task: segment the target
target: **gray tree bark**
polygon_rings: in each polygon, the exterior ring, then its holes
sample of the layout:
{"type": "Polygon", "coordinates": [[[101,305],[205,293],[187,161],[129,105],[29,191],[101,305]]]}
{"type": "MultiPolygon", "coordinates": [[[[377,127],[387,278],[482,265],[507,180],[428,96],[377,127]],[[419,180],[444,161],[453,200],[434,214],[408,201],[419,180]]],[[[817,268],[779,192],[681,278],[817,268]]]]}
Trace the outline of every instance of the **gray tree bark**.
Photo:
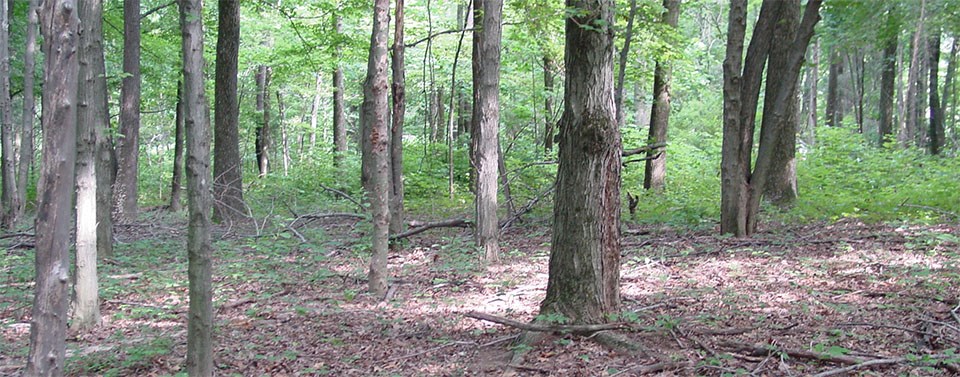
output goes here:
{"type": "Polygon", "coordinates": [[[240,38],[240,0],[219,0],[218,5],[219,24],[218,29],[215,70],[215,93],[213,191],[214,204],[213,221],[233,221],[246,216],[246,207],[243,196],[242,161],[239,149],[239,104],[237,91],[239,46],[240,38]]]}
{"type": "MultiPolygon", "coordinates": [[[[670,84],[672,72],[672,63],[664,59],[657,59],[654,75],[653,102],[647,144],[666,143],[669,124],[670,108],[670,84]]],[[[648,190],[662,191],[665,186],[667,148],[649,149],[645,163],[644,188],[648,190]]],[[[677,28],[680,12],[680,0],[664,0],[662,5],[665,9],[661,21],[666,27],[677,28]]],[[[622,124],[623,110],[618,106],[618,112],[622,124]]],[[[618,90],[622,92],[622,87],[618,90]]]]}
{"type": "Polygon", "coordinates": [[[945,137],[943,110],[941,106],[938,90],[938,71],[940,56],[940,30],[935,30],[929,38],[928,43],[929,73],[929,107],[930,117],[928,131],[928,150],[931,155],[939,155],[943,146],[945,137]]]}
{"type": "Polygon", "coordinates": [[[544,92],[544,133],[543,137],[544,149],[547,154],[552,153],[554,145],[555,132],[554,105],[554,78],[555,62],[548,52],[544,52],[543,60],[544,92]]]}
{"type": "Polygon", "coordinates": [[[879,121],[878,130],[879,138],[878,142],[881,147],[884,143],[892,141],[894,118],[894,98],[896,94],[896,76],[899,24],[895,15],[892,12],[888,14],[884,29],[882,62],[880,87],[879,112],[879,121]]]}
{"type": "Polygon", "coordinates": [[[830,62],[828,76],[828,83],[825,122],[827,127],[837,127],[841,125],[842,119],[840,107],[842,102],[839,83],[841,75],[844,69],[843,65],[843,61],[838,51],[838,47],[835,46],[831,48],[829,56],[830,62]]]}
{"type": "Polygon", "coordinates": [[[271,139],[269,96],[270,71],[270,67],[266,65],[259,65],[256,77],[257,86],[256,105],[257,111],[261,113],[261,122],[257,127],[255,133],[255,152],[257,160],[258,171],[261,178],[266,176],[269,171],[269,166],[271,139]]]}
{"type": "Polygon", "coordinates": [[[175,122],[175,138],[173,167],[171,183],[170,208],[171,212],[178,212],[182,209],[181,198],[184,164],[183,159],[185,139],[185,106],[183,98],[182,80],[178,80],[178,85],[176,109],[175,122]]]}
{"type": "Polygon", "coordinates": [[[58,376],[64,374],[68,298],[70,229],[76,153],[77,98],[79,65],[77,59],[79,24],[76,0],[45,0],[40,10],[41,30],[44,42],[43,47],[44,57],[42,109],[43,150],[38,191],[38,203],[35,227],[36,233],[35,293],[31,318],[30,347],[25,376],[58,376]]]}
{"type": "Polygon", "coordinates": [[[25,40],[23,87],[23,107],[20,154],[17,175],[17,191],[20,195],[21,199],[15,215],[16,218],[22,218],[25,210],[27,186],[30,176],[30,172],[33,165],[35,151],[34,147],[35,97],[35,67],[36,59],[38,19],[38,0],[28,0],[27,26],[25,40]]]}
{"type": "Polygon", "coordinates": [[[405,110],[405,80],[404,57],[404,0],[396,0],[395,17],[394,42],[392,48],[392,83],[391,87],[393,103],[392,112],[390,165],[391,175],[390,210],[391,217],[390,222],[390,234],[396,234],[403,231],[404,213],[403,151],[403,134],[405,110]]]}
{"type": "Polygon", "coordinates": [[[483,249],[486,263],[499,263],[499,228],[497,216],[498,203],[499,113],[500,50],[501,38],[501,22],[502,0],[475,0],[474,13],[474,25],[478,25],[480,29],[473,33],[473,125],[474,160],[476,172],[476,195],[475,199],[476,221],[475,239],[478,247],[483,249]]]}
{"type": "Polygon", "coordinates": [[[203,70],[204,66],[203,47],[202,0],[180,0],[180,24],[182,40],[187,166],[187,188],[189,217],[187,246],[188,258],[189,297],[186,370],[190,376],[212,376],[214,372],[213,365],[214,349],[213,342],[212,261],[212,247],[210,237],[211,212],[210,169],[210,129],[209,106],[205,93],[203,70]]]}
{"type": "Polygon", "coordinates": [[[601,323],[607,320],[606,314],[618,312],[620,303],[619,285],[620,233],[620,185],[621,151],[620,133],[617,125],[613,73],[614,47],[613,28],[614,2],[610,0],[567,0],[567,7],[584,11],[566,19],[564,111],[560,121],[559,161],[554,212],[554,225],[546,296],[540,307],[541,314],[558,313],[576,323],[601,323]],[[591,25],[589,29],[580,25],[591,25]]]}
{"type": "Polygon", "coordinates": [[[14,150],[14,134],[12,113],[13,109],[10,93],[10,58],[9,25],[10,14],[9,3],[5,1],[0,1],[0,142],[0,183],[0,201],[2,205],[2,213],[0,213],[0,228],[9,229],[16,225],[20,199],[20,195],[17,191],[16,156],[14,150]]]}
{"type": "Polygon", "coordinates": [[[781,206],[791,205],[797,197],[796,154],[796,138],[799,119],[798,114],[799,70],[795,76],[789,69],[788,65],[800,20],[800,0],[783,0],[780,17],[775,27],[769,56],[761,131],[761,141],[764,137],[764,133],[777,132],[780,136],[774,140],[775,144],[772,153],[770,175],[764,187],[760,188],[768,201],[781,206]],[[794,91],[789,93],[785,102],[781,103],[775,102],[781,87],[791,85],[794,91]],[[782,111],[784,116],[778,119],[772,116],[775,111],[782,111]]]}
{"type": "Polygon", "coordinates": [[[140,65],[140,0],[124,0],[124,29],[123,68],[124,76],[121,83],[121,104],[119,138],[117,142],[117,159],[118,167],[113,191],[114,199],[114,220],[122,222],[131,222],[137,218],[139,137],[140,117],[141,84],[140,65]]]}
{"type": "Polygon", "coordinates": [[[918,84],[920,80],[920,55],[925,17],[925,0],[920,0],[920,13],[915,32],[912,38],[910,65],[908,72],[907,87],[907,92],[904,99],[904,120],[901,124],[901,128],[898,134],[898,142],[902,148],[907,148],[915,142],[919,126],[918,107],[918,84]]]}
{"type": "MultiPolygon", "coordinates": [[[[341,166],[344,155],[347,151],[347,138],[344,108],[344,77],[340,62],[340,48],[338,45],[337,50],[337,66],[333,74],[333,140],[334,144],[333,155],[334,166],[341,166]]],[[[335,33],[340,34],[342,30],[342,22],[339,14],[335,14],[334,19],[335,33]]]]}
{"type": "MultiPolygon", "coordinates": [[[[631,0],[629,11],[627,17],[627,24],[625,29],[623,46],[619,52],[619,56],[617,76],[615,86],[615,99],[617,110],[617,120],[619,127],[623,127],[625,123],[624,94],[624,83],[627,63],[633,36],[634,29],[633,25],[638,9],[636,0],[631,0]]],[[[664,24],[666,16],[669,12],[667,1],[664,1],[664,7],[668,9],[664,14],[664,24]]],[[[677,5],[677,9],[679,9],[679,1],[676,1],[677,5]]]]}

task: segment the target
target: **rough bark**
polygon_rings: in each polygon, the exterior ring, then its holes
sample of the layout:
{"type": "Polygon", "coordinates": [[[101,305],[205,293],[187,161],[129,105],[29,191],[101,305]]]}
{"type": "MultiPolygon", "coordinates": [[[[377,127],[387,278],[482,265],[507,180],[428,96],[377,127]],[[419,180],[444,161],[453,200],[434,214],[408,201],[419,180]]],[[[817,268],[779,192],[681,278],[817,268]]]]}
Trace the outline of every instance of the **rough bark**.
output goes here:
{"type": "Polygon", "coordinates": [[[853,92],[853,102],[855,119],[857,126],[857,132],[862,134],[864,127],[864,111],[865,89],[865,64],[866,54],[860,49],[855,50],[846,54],[847,61],[846,65],[849,66],[851,87],[853,92]]]}
{"type": "Polygon", "coordinates": [[[124,35],[123,62],[122,67],[124,74],[121,84],[120,111],[120,126],[119,131],[120,137],[117,143],[117,159],[118,167],[113,191],[114,197],[114,220],[121,222],[131,222],[137,218],[139,140],[141,84],[140,63],[140,0],[124,0],[123,4],[124,12],[124,35]]]}
{"type": "Polygon", "coordinates": [[[390,234],[396,234],[403,231],[404,213],[403,151],[403,134],[405,110],[405,80],[404,57],[404,0],[396,0],[394,38],[392,49],[392,82],[391,89],[393,102],[392,107],[391,141],[390,148],[391,189],[390,196],[390,234]]]}
{"type": "Polygon", "coordinates": [[[884,143],[892,141],[893,129],[894,101],[896,86],[896,79],[897,55],[899,27],[894,14],[888,14],[884,32],[882,62],[880,87],[878,135],[879,137],[878,143],[882,146],[884,143]]]}
{"type": "Polygon", "coordinates": [[[184,164],[183,160],[185,139],[185,105],[183,99],[182,79],[178,84],[174,134],[175,138],[174,151],[173,167],[171,183],[170,208],[171,212],[178,212],[182,209],[181,196],[183,181],[183,176],[184,164]]]}
{"type": "Polygon", "coordinates": [[[212,376],[214,372],[213,366],[214,348],[213,342],[212,261],[212,247],[210,237],[211,214],[210,167],[210,129],[209,106],[205,93],[203,70],[204,66],[203,47],[202,0],[180,0],[180,25],[182,37],[183,68],[187,164],[188,226],[187,250],[188,254],[189,304],[187,330],[187,371],[190,376],[212,376]]]}
{"type": "Polygon", "coordinates": [[[769,56],[761,131],[761,141],[764,137],[764,133],[777,132],[780,136],[774,140],[775,144],[771,158],[770,176],[764,187],[755,188],[762,189],[767,200],[779,206],[786,206],[792,204],[798,196],[795,158],[798,115],[799,70],[795,76],[787,70],[793,42],[796,38],[799,21],[800,0],[783,0],[780,17],[774,29],[773,39],[769,56]],[[785,102],[775,102],[782,87],[787,85],[794,86],[792,92],[788,94],[785,102]],[[775,111],[780,111],[785,115],[779,119],[772,116],[775,111]]]}
{"type": "MultiPolygon", "coordinates": [[[[317,131],[319,120],[319,111],[321,106],[322,96],[322,76],[320,72],[316,72],[316,80],[314,97],[311,109],[309,145],[309,150],[311,154],[315,151],[317,136],[317,131]]],[[[321,140],[326,140],[326,133],[324,132],[321,140]]]]}
{"type": "Polygon", "coordinates": [[[79,33],[79,23],[76,0],[45,0],[40,10],[44,57],[42,109],[43,150],[38,191],[38,203],[35,227],[36,233],[35,293],[31,318],[30,347],[25,376],[58,376],[64,373],[68,296],[70,226],[75,173],[78,72],[77,52],[79,33]]]}
{"type": "Polygon", "coordinates": [[[266,176],[269,171],[269,166],[271,139],[269,93],[270,71],[270,67],[266,65],[260,65],[256,75],[257,89],[256,104],[257,110],[261,115],[261,121],[258,125],[255,132],[255,152],[257,160],[258,172],[261,178],[266,176]]]}
{"type": "Polygon", "coordinates": [[[837,127],[841,125],[841,120],[839,115],[842,98],[841,97],[839,84],[840,76],[843,71],[843,62],[836,46],[833,46],[829,56],[830,61],[828,75],[828,83],[825,122],[827,127],[837,127]]]}
{"type": "Polygon", "coordinates": [[[70,327],[75,330],[83,330],[96,326],[100,320],[97,269],[97,218],[97,189],[96,168],[97,134],[108,127],[106,108],[106,79],[103,73],[104,67],[102,41],[103,37],[102,20],[103,14],[102,1],[86,1],[79,4],[79,16],[82,28],[79,40],[79,83],[77,115],[76,211],[75,236],[76,264],[74,292],[73,315],[70,327]]]}
{"type": "Polygon", "coordinates": [[[34,145],[35,99],[35,69],[37,42],[38,14],[38,0],[28,0],[27,26],[25,40],[24,65],[23,86],[23,108],[20,152],[17,176],[17,192],[21,194],[21,200],[14,216],[21,219],[25,211],[27,186],[30,179],[30,173],[34,160],[34,145]]]}
{"type": "MultiPolygon", "coordinates": [[[[631,0],[629,11],[627,17],[627,24],[625,29],[623,46],[619,52],[618,68],[615,89],[615,101],[617,109],[616,113],[618,126],[622,128],[625,123],[624,94],[624,88],[626,68],[634,31],[633,25],[638,9],[636,0],[631,0]]],[[[668,9],[664,14],[664,23],[666,23],[667,14],[669,13],[668,2],[664,1],[664,7],[668,9]]],[[[677,9],[679,9],[679,1],[675,1],[677,4],[677,9]]]]}
{"type": "Polygon", "coordinates": [[[910,67],[908,71],[907,88],[907,92],[904,99],[904,120],[901,124],[901,128],[898,134],[898,142],[902,148],[906,148],[913,144],[916,139],[917,131],[919,127],[918,106],[918,85],[920,78],[920,55],[925,16],[925,0],[920,0],[920,13],[912,40],[910,63],[910,67]]]}
{"type": "Polygon", "coordinates": [[[954,87],[956,71],[957,56],[958,38],[954,37],[953,41],[948,59],[947,71],[945,76],[944,91],[941,100],[941,108],[945,115],[945,120],[949,119],[952,132],[953,147],[956,149],[960,140],[957,135],[960,134],[957,129],[954,115],[956,111],[954,87]]]}
{"type": "Polygon", "coordinates": [[[14,133],[12,112],[13,108],[10,93],[10,58],[9,27],[10,11],[8,2],[0,0],[0,140],[2,144],[0,148],[0,204],[2,204],[2,213],[0,213],[0,228],[9,229],[16,225],[20,196],[17,191],[16,157],[14,149],[14,133]]]}
{"type": "Polygon", "coordinates": [[[544,129],[543,140],[545,152],[549,154],[553,151],[555,132],[554,128],[555,124],[554,113],[554,81],[556,64],[549,53],[544,53],[543,59],[544,93],[544,129]]]}
{"type": "MultiPolygon", "coordinates": [[[[333,73],[333,140],[334,144],[333,153],[333,158],[334,166],[341,166],[344,155],[347,151],[347,138],[344,108],[344,92],[345,88],[343,71],[340,64],[340,48],[338,45],[337,50],[338,59],[337,66],[333,73]]],[[[335,33],[340,34],[342,29],[342,22],[339,15],[334,15],[335,33]]]]}
{"type": "Polygon", "coordinates": [[[372,247],[368,278],[369,290],[379,299],[383,299],[387,291],[387,260],[390,212],[388,197],[390,186],[389,153],[389,115],[387,71],[389,66],[387,61],[389,4],[389,0],[375,0],[373,14],[373,23],[362,109],[363,158],[366,172],[369,176],[364,185],[370,204],[372,224],[372,247]]]}
{"type": "Polygon", "coordinates": [[[474,13],[474,24],[480,27],[473,34],[473,126],[474,160],[476,172],[476,195],[475,199],[476,221],[475,239],[478,247],[483,248],[485,259],[488,263],[499,263],[499,229],[497,216],[498,202],[499,116],[499,95],[501,20],[502,0],[475,0],[474,13]]]}
{"type": "Polygon", "coordinates": [[[939,30],[935,30],[929,38],[928,43],[929,73],[929,109],[930,117],[928,131],[928,150],[931,155],[938,155],[943,147],[945,136],[943,110],[941,106],[938,90],[938,71],[940,56],[940,34],[939,30]]]}
{"type": "MultiPolygon", "coordinates": [[[[667,133],[669,124],[670,106],[670,87],[672,64],[665,59],[657,59],[654,74],[653,101],[647,144],[663,143],[667,142],[667,133]]],[[[643,187],[648,190],[663,191],[665,184],[666,162],[667,152],[665,148],[647,151],[643,187]]],[[[671,28],[676,28],[678,23],[680,11],[680,0],[663,0],[663,6],[665,10],[660,22],[671,28]]],[[[623,110],[618,106],[618,116],[622,117],[623,110]]]]}
{"type": "Polygon", "coordinates": [[[613,24],[614,2],[610,0],[567,0],[567,6],[584,11],[566,19],[564,110],[560,122],[559,162],[554,212],[554,225],[546,296],[540,307],[541,314],[560,313],[574,324],[601,323],[607,320],[606,314],[617,312],[620,304],[619,286],[620,180],[621,145],[614,98],[613,66],[614,52],[613,24]],[[585,29],[582,25],[594,26],[585,29]]]}
{"type": "Polygon", "coordinates": [[[240,35],[240,0],[219,0],[218,5],[218,15],[219,21],[216,51],[215,74],[215,89],[213,187],[214,208],[213,221],[232,221],[246,216],[246,208],[243,197],[242,161],[239,149],[239,105],[237,89],[238,71],[238,59],[240,35]]]}

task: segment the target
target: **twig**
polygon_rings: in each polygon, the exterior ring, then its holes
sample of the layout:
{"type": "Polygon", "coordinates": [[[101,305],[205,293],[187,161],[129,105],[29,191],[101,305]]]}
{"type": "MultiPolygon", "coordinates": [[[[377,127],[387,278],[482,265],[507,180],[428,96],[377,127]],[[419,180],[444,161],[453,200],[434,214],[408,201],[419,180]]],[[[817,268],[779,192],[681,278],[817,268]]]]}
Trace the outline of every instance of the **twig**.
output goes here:
{"type": "Polygon", "coordinates": [[[125,274],[117,275],[110,275],[106,276],[107,278],[121,280],[130,279],[128,280],[138,279],[143,276],[142,272],[138,273],[125,274]]]}
{"type": "Polygon", "coordinates": [[[624,150],[622,153],[622,157],[627,157],[638,154],[651,151],[656,149],[663,148],[667,146],[667,142],[660,142],[658,143],[650,144],[645,146],[634,149],[628,150],[624,150]]]}
{"type": "Polygon", "coordinates": [[[535,367],[531,366],[527,366],[513,363],[509,364],[507,364],[508,367],[516,369],[530,371],[537,372],[545,374],[550,374],[550,371],[545,369],[535,367]]]}
{"type": "Polygon", "coordinates": [[[332,188],[322,184],[323,183],[317,183],[321,188],[325,190],[336,194],[342,197],[355,204],[361,211],[365,210],[364,206],[361,203],[342,191],[332,188]]]}
{"type": "Polygon", "coordinates": [[[14,238],[17,237],[35,237],[35,234],[29,233],[12,233],[8,234],[0,235],[0,239],[14,238]]]}
{"type": "Polygon", "coordinates": [[[573,325],[550,325],[534,323],[526,323],[473,311],[464,314],[464,316],[476,319],[500,324],[531,332],[566,332],[580,334],[587,334],[607,330],[628,329],[632,327],[625,323],[595,324],[573,325]]]}
{"type": "Polygon", "coordinates": [[[514,339],[515,339],[519,338],[521,334],[512,334],[514,335],[509,335],[498,338],[486,343],[479,345],[480,348],[491,346],[497,344],[514,339]]]}
{"type": "Polygon", "coordinates": [[[515,221],[520,219],[524,215],[529,212],[535,207],[538,202],[548,195],[554,191],[556,185],[554,184],[547,189],[543,191],[535,197],[525,204],[525,205],[515,212],[513,216],[500,222],[499,227],[501,231],[511,226],[515,221]]]}
{"type": "Polygon", "coordinates": [[[795,350],[780,348],[770,345],[753,345],[729,341],[721,343],[721,346],[729,348],[736,352],[747,354],[751,356],[765,356],[774,353],[779,353],[787,355],[791,357],[804,359],[824,361],[839,364],[852,365],[864,362],[864,360],[858,358],[843,356],[836,356],[820,353],[802,350],[795,350]]]}
{"type": "Polygon", "coordinates": [[[896,364],[907,360],[904,358],[888,358],[886,359],[879,359],[871,360],[824,372],[815,375],[812,377],[824,377],[842,374],[858,369],[875,365],[896,364]]]}
{"type": "Polygon", "coordinates": [[[660,362],[655,364],[643,365],[638,365],[622,370],[610,375],[610,377],[617,376],[626,373],[634,373],[638,375],[642,375],[662,372],[668,370],[682,369],[683,368],[690,367],[692,364],[688,362],[660,362]]]}
{"type": "Polygon", "coordinates": [[[663,152],[658,152],[657,154],[650,156],[642,157],[629,160],[623,160],[621,164],[624,167],[631,163],[637,162],[641,162],[651,160],[653,160],[661,157],[662,153],[663,152]]]}

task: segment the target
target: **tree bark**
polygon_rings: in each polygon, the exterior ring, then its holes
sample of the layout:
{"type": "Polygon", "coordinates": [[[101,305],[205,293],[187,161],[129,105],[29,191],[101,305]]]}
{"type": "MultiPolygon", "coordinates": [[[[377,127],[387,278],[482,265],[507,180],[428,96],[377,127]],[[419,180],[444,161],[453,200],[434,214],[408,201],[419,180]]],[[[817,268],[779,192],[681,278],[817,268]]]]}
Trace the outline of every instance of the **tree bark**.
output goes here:
{"type": "Polygon", "coordinates": [[[175,134],[174,155],[172,177],[171,181],[170,208],[171,212],[178,212],[182,209],[181,198],[184,164],[183,160],[185,135],[185,113],[185,105],[183,99],[182,80],[178,80],[178,85],[176,109],[175,122],[175,134]]]}
{"type": "Polygon", "coordinates": [[[35,67],[36,59],[38,19],[38,0],[28,0],[27,25],[25,39],[23,90],[23,107],[20,154],[17,176],[17,191],[20,195],[21,199],[15,215],[16,218],[22,218],[25,211],[27,186],[30,179],[30,172],[33,166],[35,150],[34,146],[35,98],[35,67]]]}
{"type": "Polygon", "coordinates": [[[390,152],[391,187],[390,198],[390,233],[394,235],[403,231],[404,213],[403,151],[403,134],[405,110],[405,81],[404,58],[404,0],[396,0],[395,17],[394,42],[392,48],[392,82],[391,89],[393,101],[390,152]]]}
{"type": "Polygon", "coordinates": [[[370,202],[372,225],[372,245],[370,267],[368,275],[369,289],[378,299],[383,299],[387,291],[387,259],[390,213],[388,194],[390,189],[389,148],[389,115],[387,69],[388,25],[389,0],[376,0],[374,4],[372,30],[362,109],[363,156],[365,171],[369,176],[364,185],[370,202]]]}
{"type": "MultiPolygon", "coordinates": [[[[311,109],[309,145],[309,151],[311,154],[315,151],[317,136],[317,131],[319,120],[319,114],[322,98],[322,76],[320,72],[316,72],[316,84],[313,103],[311,109]]],[[[321,140],[326,140],[326,133],[324,131],[321,140]]],[[[301,155],[301,160],[305,156],[301,155]]]]}
{"type": "Polygon", "coordinates": [[[213,186],[214,221],[232,221],[246,216],[246,207],[243,196],[242,161],[239,149],[239,103],[237,90],[239,45],[240,39],[240,0],[218,0],[218,14],[219,22],[217,40],[215,70],[215,90],[213,186]]]}
{"type": "Polygon", "coordinates": [[[818,86],[820,58],[820,43],[819,40],[815,43],[812,53],[812,63],[807,72],[807,89],[804,102],[805,112],[805,121],[806,125],[805,130],[800,132],[805,143],[810,146],[815,145],[818,116],[818,86]]]}
{"type": "Polygon", "coordinates": [[[555,132],[554,127],[555,123],[554,114],[554,71],[556,64],[548,52],[544,52],[543,60],[544,92],[544,131],[543,140],[545,152],[549,155],[553,151],[555,132]]]}
{"type": "MultiPolygon", "coordinates": [[[[334,166],[338,167],[342,165],[344,155],[347,151],[347,138],[344,109],[344,76],[340,61],[341,49],[338,44],[336,49],[337,53],[337,65],[333,73],[333,140],[334,144],[333,155],[334,166]]],[[[342,30],[342,23],[341,18],[338,14],[334,14],[334,22],[335,32],[338,36],[342,30]]]]}
{"type": "Polygon", "coordinates": [[[541,314],[561,314],[574,324],[607,322],[606,314],[618,312],[620,303],[619,287],[620,179],[621,145],[614,98],[613,66],[614,52],[613,22],[614,4],[613,0],[567,0],[567,7],[583,11],[566,19],[564,110],[560,122],[559,162],[554,212],[554,222],[546,297],[540,307],[541,314]]]}
{"type": "Polygon", "coordinates": [[[58,376],[64,373],[69,273],[69,253],[71,213],[76,152],[77,98],[79,67],[77,57],[79,26],[76,0],[45,0],[40,10],[44,58],[42,109],[43,152],[38,190],[38,203],[35,227],[36,233],[35,293],[31,318],[30,347],[25,376],[58,376]]]}
{"type": "Polygon", "coordinates": [[[910,65],[908,72],[907,91],[905,98],[904,120],[901,124],[901,129],[898,135],[898,142],[902,148],[907,148],[915,142],[919,123],[917,107],[918,103],[918,85],[920,78],[920,48],[925,18],[925,0],[920,0],[920,14],[917,23],[916,30],[912,38],[912,42],[910,65]]]}
{"type": "Polygon", "coordinates": [[[117,159],[118,167],[113,191],[114,197],[114,220],[121,222],[131,222],[137,218],[139,137],[140,117],[141,84],[140,65],[140,0],[124,0],[124,29],[123,68],[124,75],[121,84],[120,138],[117,143],[117,159]]]}
{"type": "Polygon", "coordinates": [[[211,214],[210,167],[210,129],[209,106],[205,93],[203,70],[204,66],[203,47],[202,0],[180,0],[180,24],[182,40],[185,116],[187,151],[187,187],[189,220],[187,245],[188,257],[189,301],[186,368],[189,376],[212,376],[214,372],[213,365],[214,352],[213,329],[212,247],[210,237],[211,214]]]}
{"type": "Polygon", "coordinates": [[[840,77],[843,71],[843,61],[837,49],[839,47],[833,46],[829,55],[830,62],[829,66],[827,95],[826,112],[826,126],[831,127],[837,127],[841,125],[842,120],[839,115],[840,111],[841,101],[840,89],[839,85],[840,77]]]}
{"type": "Polygon", "coordinates": [[[791,205],[797,198],[796,160],[795,160],[798,104],[799,72],[794,76],[788,66],[800,19],[800,0],[783,0],[780,17],[774,29],[774,34],[768,61],[768,71],[766,81],[766,90],[761,128],[761,141],[764,137],[764,133],[776,132],[780,135],[774,140],[776,144],[772,150],[770,176],[764,187],[758,187],[770,202],[780,206],[791,205]],[[782,87],[788,85],[794,88],[788,95],[785,102],[775,102],[782,87]],[[780,111],[785,115],[779,119],[771,115],[776,111],[780,111]]]}
{"type": "Polygon", "coordinates": [[[865,53],[858,49],[846,54],[847,64],[850,71],[850,77],[851,87],[854,93],[854,110],[855,120],[857,124],[857,132],[863,134],[864,124],[865,74],[865,53]]]}
{"type": "Polygon", "coordinates": [[[475,154],[474,158],[476,173],[476,195],[475,199],[476,221],[475,239],[478,247],[483,249],[486,263],[499,263],[499,229],[497,215],[498,204],[499,114],[499,94],[501,23],[502,0],[474,0],[474,24],[480,27],[473,34],[473,97],[474,103],[472,121],[473,140],[475,154]]]}
{"type": "Polygon", "coordinates": [[[896,80],[897,54],[899,27],[896,17],[891,12],[887,17],[886,24],[883,33],[883,48],[880,89],[879,110],[878,143],[881,147],[887,142],[892,141],[893,130],[894,100],[896,93],[896,80]]]}
{"type": "Polygon", "coordinates": [[[938,90],[938,71],[940,56],[940,30],[934,30],[928,41],[929,75],[929,106],[930,117],[928,131],[928,147],[930,155],[939,155],[943,146],[945,137],[943,110],[941,106],[938,90]]]}
{"type": "Polygon", "coordinates": [[[2,202],[2,213],[0,213],[0,226],[4,229],[10,229],[15,226],[21,198],[17,190],[16,154],[14,152],[14,141],[15,137],[12,113],[13,108],[10,93],[10,79],[11,75],[10,62],[9,24],[10,16],[9,2],[0,0],[0,140],[2,144],[0,148],[0,192],[0,202],[2,202]]]}
{"type": "MultiPolygon", "coordinates": [[[[954,115],[956,111],[955,100],[955,95],[954,91],[957,57],[958,38],[954,37],[948,60],[947,71],[945,76],[944,91],[941,101],[941,107],[942,111],[945,115],[945,120],[949,119],[952,132],[952,136],[954,149],[956,149],[960,140],[957,135],[960,134],[957,129],[954,115]]],[[[944,126],[946,129],[946,121],[944,126]]]]}
{"type": "MultiPolygon", "coordinates": [[[[627,16],[627,24],[625,29],[623,46],[619,52],[619,58],[617,76],[615,87],[615,101],[617,109],[616,113],[618,126],[622,128],[625,123],[624,94],[624,83],[627,63],[633,36],[634,28],[633,26],[636,15],[638,9],[636,0],[631,0],[629,12],[627,16]]],[[[668,1],[665,0],[663,4],[666,9],[662,22],[666,25],[668,15],[670,12],[668,1]]],[[[679,1],[675,1],[677,6],[677,12],[679,12],[679,1]]]]}
{"type": "MultiPolygon", "coordinates": [[[[670,87],[672,64],[665,59],[658,59],[655,66],[653,95],[654,101],[652,106],[649,132],[647,144],[663,143],[667,142],[667,132],[669,124],[670,106],[670,87]]],[[[662,191],[665,185],[666,161],[666,147],[658,150],[651,150],[647,152],[647,159],[645,164],[644,183],[644,188],[648,190],[662,191]]],[[[670,28],[677,28],[680,11],[680,0],[663,0],[663,6],[665,10],[662,16],[661,23],[670,28]]],[[[622,106],[618,106],[618,115],[621,125],[623,113],[622,106]]]]}
{"type": "Polygon", "coordinates": [[[257,86],[257,97],[256,99],[257,111],[261,113],[261,122],[256,129],[255,134],[255,146],[259,177],[265,177],[269,171],[269,159],[271,140],[269,101],[270,68],[266,65],[260,65],[256,76],[257,86]]]}

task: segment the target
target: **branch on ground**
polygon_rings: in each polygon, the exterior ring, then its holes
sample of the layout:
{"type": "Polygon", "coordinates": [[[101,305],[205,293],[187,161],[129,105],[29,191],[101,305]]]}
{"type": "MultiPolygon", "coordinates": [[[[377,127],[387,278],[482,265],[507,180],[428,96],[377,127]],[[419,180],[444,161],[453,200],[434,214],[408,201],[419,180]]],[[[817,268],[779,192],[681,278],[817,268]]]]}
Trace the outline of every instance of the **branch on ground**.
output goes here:
{"type": "Polygon", "coordinates": [[[406,238],[434,228],[451,227],[467,227],[472,225],[472,221],[464,219],[450,219],[442,221],[427,223],[411,228],[406,231],[390,236],[390,241],[394,241],[406,238]]]}
{"type": "Polygon", "coordinates": [[[624,323],[595,324],[573,325],[530,323],[526,323],[517,321],[480,312],[471,311],[463,315],[467,317],[476,319],[500,324],[526,331],[537,332],[565,333],[586,334],[609,330],[630,329],[634,328],[630,324],[624,323]]]}

